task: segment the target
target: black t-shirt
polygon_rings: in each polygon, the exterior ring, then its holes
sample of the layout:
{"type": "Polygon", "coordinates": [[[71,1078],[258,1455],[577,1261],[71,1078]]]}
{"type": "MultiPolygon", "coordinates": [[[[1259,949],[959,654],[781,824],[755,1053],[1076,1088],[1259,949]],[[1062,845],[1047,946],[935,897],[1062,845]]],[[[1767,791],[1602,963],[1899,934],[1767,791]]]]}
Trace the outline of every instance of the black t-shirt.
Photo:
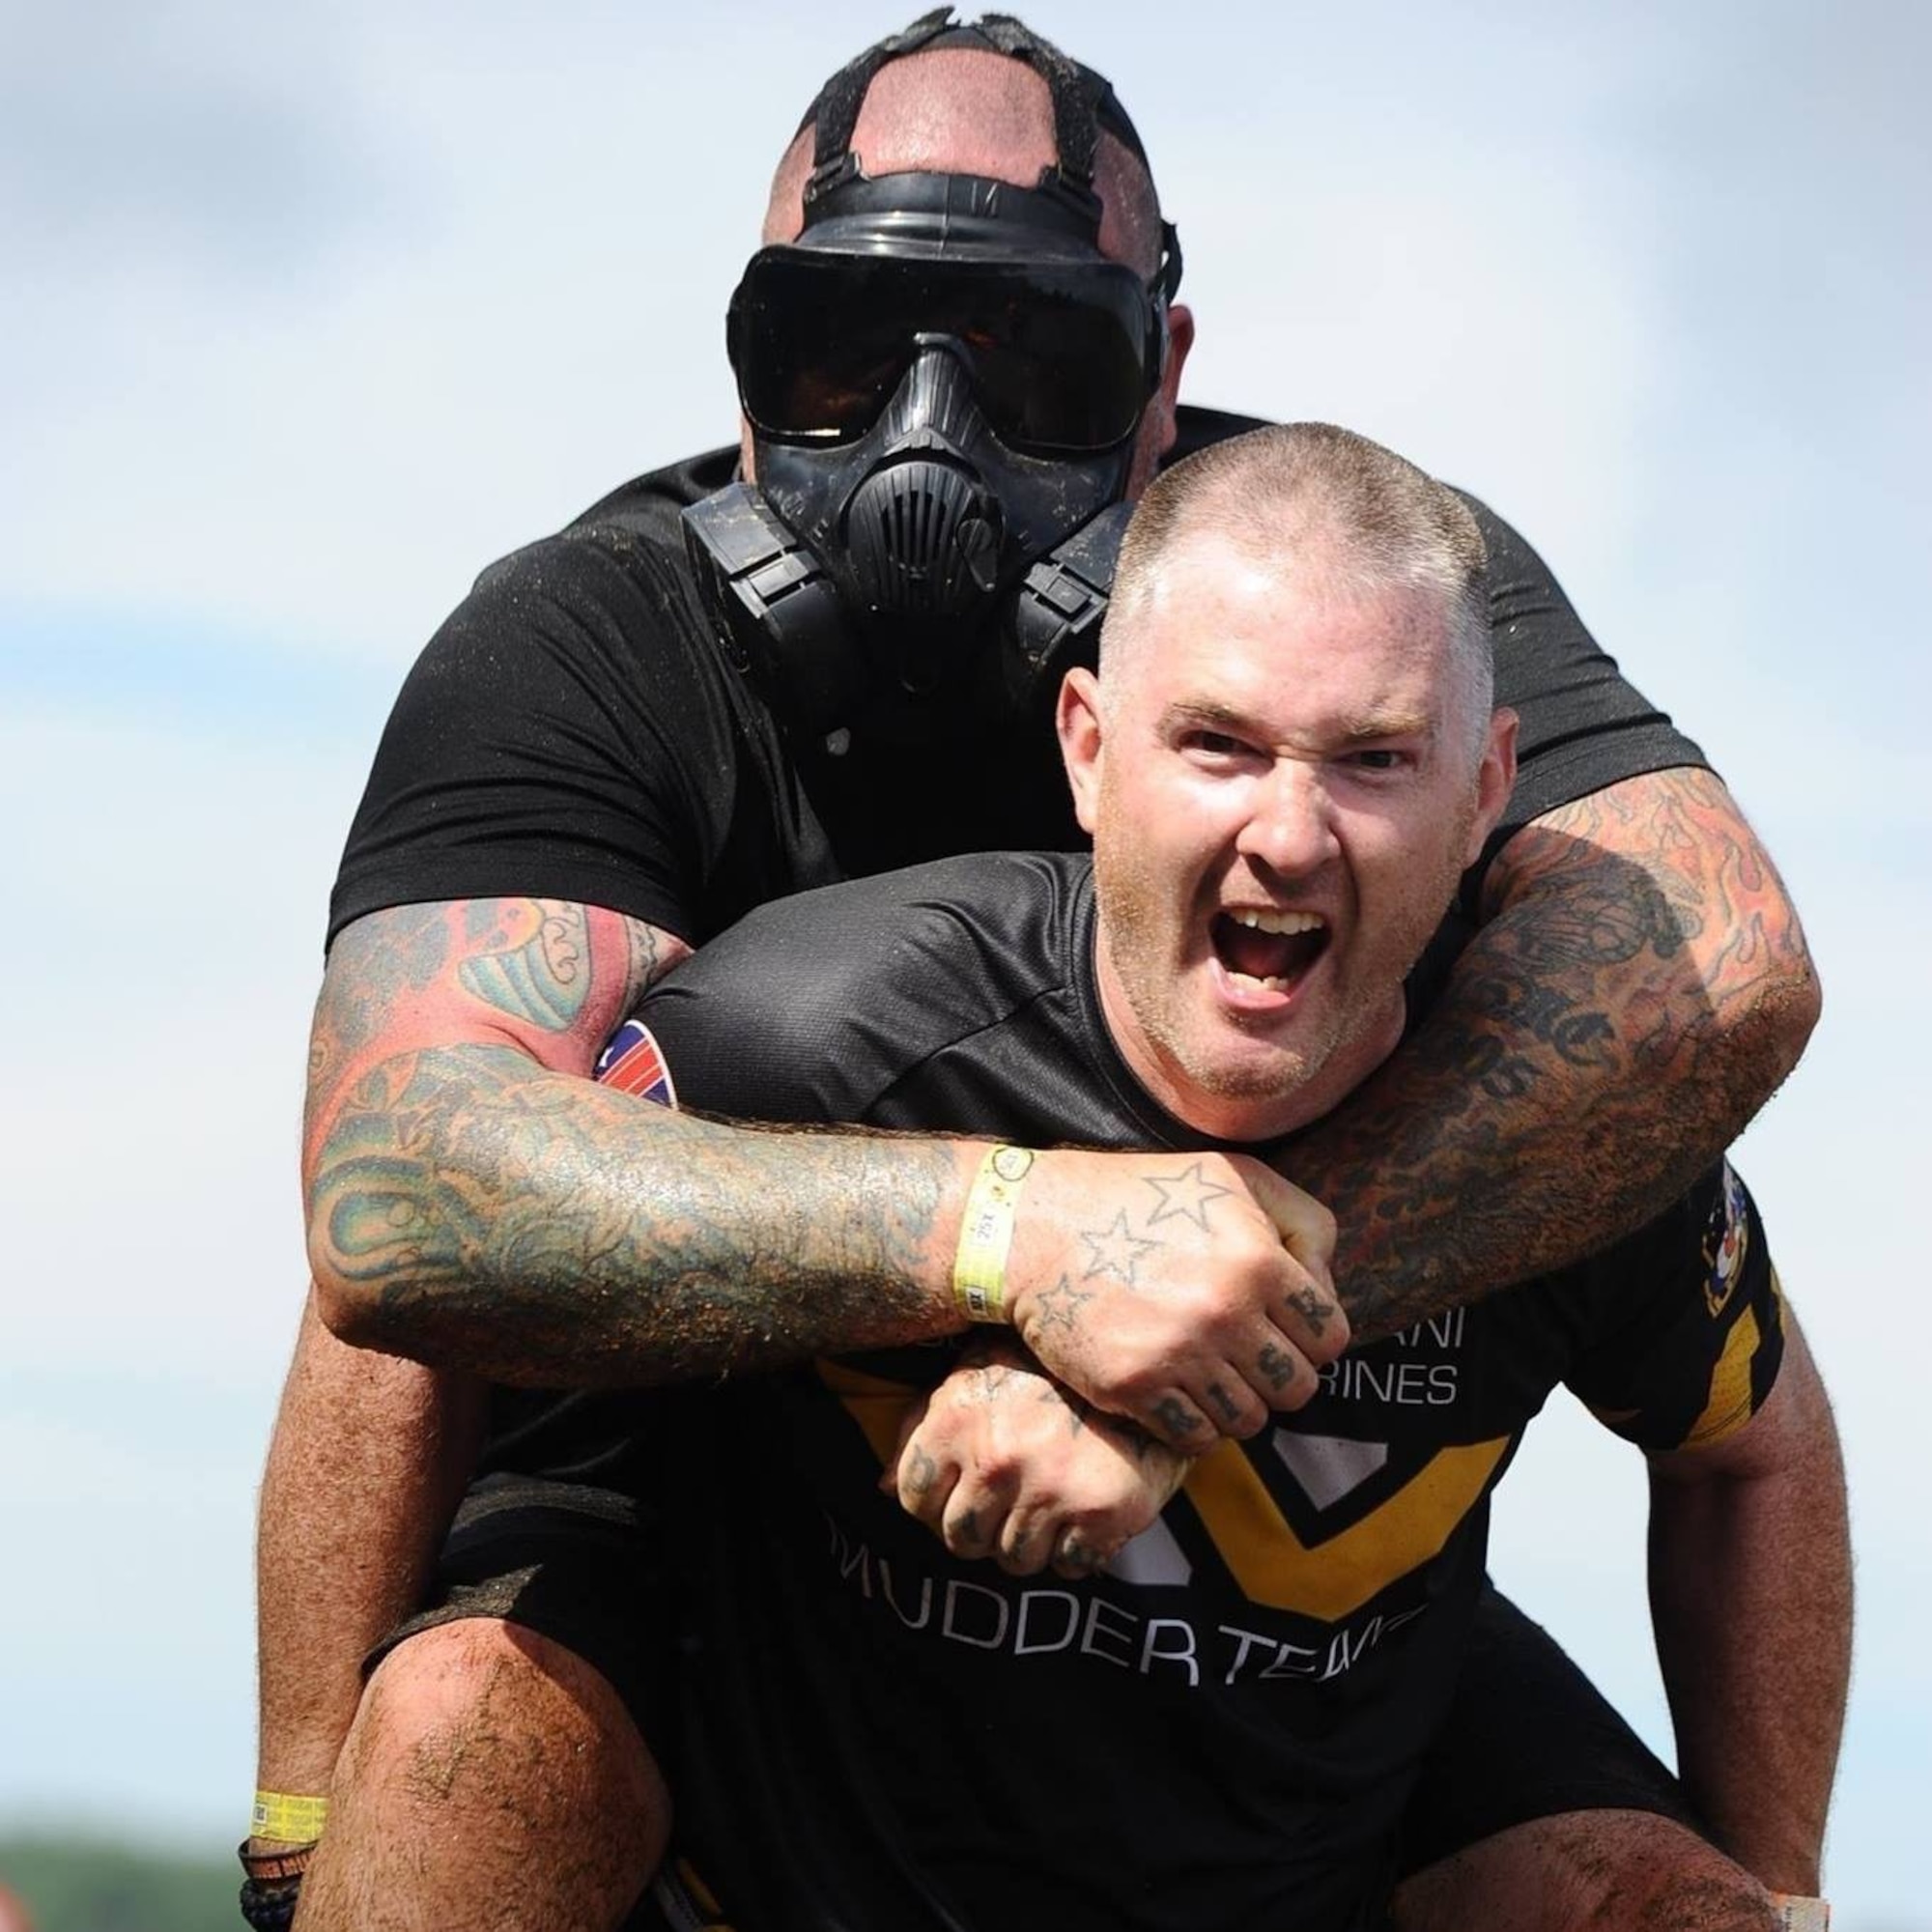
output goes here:
{"type": "MultiPolygon", "coordinates": [[[[754,905],[786,892],[961,851],[1081,845],[1046,720],[997,744],[965,737],[905,752],[861,750],[841,759],[790,738],[724,659],[702,610],[677,521],[681,509],[731,480],[736,453],[725,448],[633,480],[564,529],[494,564],[422,652],[394,707],[349,837],[331,905],[329,931],[389,904],[522,895],[606,905],[700,944],[754,905]]],[[[1483,505],[1468,498],[1490,548],[1498,699],[1520,712],[1520,779],[1499,840],[1525,820],[1626,777],[1703,758],[1599,651],[1536,553],[1483,505]]],[[[1179,453],[1256,425],[1251,418],[1182,409],[1179,453]]]]}
{"type": "MultiPolygon", "coordinates": [[[[1749,1416],[1775,1378],[1782,1345],[1775,1282],[1749,1198],[1721,1163],[1659,1221],[1593,1263],[1441,1317],[1330,1365],[1316,1399],[1244,1444],[1222,1443],[1107,1577],[1078,1587],[957,1561],[876,1489],[906,1405],[952,1361],[953,1345],[878,1351],[702,1392],[630,1474],[668,1514],[685,1604],[679,1844],[741,1927],[1175,1928],[1351,1928],[1381,1892],[1394,1824],[1453,1688],[1483,1570],[1489,1494],[1551,1386],[1567,1381],[1617,1431],[1651,1448],[1716,1439],[1749,1416]]],[[[682,1104],[727,1115],[1174,1151],[1162,1209],[1185,1213],[1207,1140],[1168,1116],[1136,1083],[1108,1037],[1094,981],[1092,866],[1083,856],[977,856],[799,896],[757,912],[665,980],[639,1009],[682,1104]]]]}

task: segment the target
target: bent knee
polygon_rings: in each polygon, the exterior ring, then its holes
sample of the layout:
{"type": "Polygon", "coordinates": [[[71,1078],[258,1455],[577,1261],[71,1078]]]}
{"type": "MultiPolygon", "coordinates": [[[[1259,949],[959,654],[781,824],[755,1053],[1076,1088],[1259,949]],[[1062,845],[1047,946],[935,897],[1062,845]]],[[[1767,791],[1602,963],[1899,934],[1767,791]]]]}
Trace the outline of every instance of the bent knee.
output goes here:
{"type": "Polygon", "coordinates": [[[348,1764],[357,1781],[377,1781],[414,1805],[440,1807],[469,1799],[533,1812],[589,1801],[608,1823],[614,1813],[636,1820],[666,1811],[667,1789],[646,1743],[611,1683],[580,1655],[526,1628],[492,1619],[467,1618],[419,1632],[389,1652],[372,1676],[349,1742],[348,1764]]]}
{"type": "Polygon", "coordinates": [[[1709,1868],[1683,1868],[1663,1873],[1633,1873],[1598,1905],[1587,1923],[1607,1932],[1775,1932],[1780,1921],[1769,1893],[1753,1878],[1718,1853],[1712,1852],[1709,1868]]]}
{"type": "Polygon", "coordinates": [[[1478,1923],[1499,1932],[1773,1932],[1778,1920],[1768,1892],[1748,1874],[1699,1835],[1671,1820],[1647,1812],[1607,1810],[1562,1814],[1507,1830],[1410,1877],[1396,1892],[1394,1919],[1401,1932],[1442,1932],[1478,1923]]]}

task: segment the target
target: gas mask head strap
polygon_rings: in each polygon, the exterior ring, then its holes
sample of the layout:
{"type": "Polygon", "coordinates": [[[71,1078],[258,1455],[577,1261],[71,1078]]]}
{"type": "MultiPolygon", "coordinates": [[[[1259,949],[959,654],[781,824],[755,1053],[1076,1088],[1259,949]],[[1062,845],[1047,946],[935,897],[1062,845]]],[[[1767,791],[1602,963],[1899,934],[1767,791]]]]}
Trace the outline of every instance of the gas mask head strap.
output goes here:
{"type": "Polygon", "coordinates": [[[1049,88],[1054,117],[1057,162],[1042,169],[1037,190],[1078,210],[1090,222],[1089,240],[1096,245],[1102,207],[1093,185],[1099,131],[1103,126],[1146,164],[1139,138],[1104,77],[1071,59],[1011,15],[990,14],[972,23],[954,22],[950,5],[931,12],[854,58],[827,81],[800,125],[814,128],[813,168],[804,190],[805,222],[811,223],[816,199],[859,174],[859,163],[849,146],[864,99],[879,70],[896,59],[936,46],[972,46],[1020,60],[1039,74],[1049,88]]]}

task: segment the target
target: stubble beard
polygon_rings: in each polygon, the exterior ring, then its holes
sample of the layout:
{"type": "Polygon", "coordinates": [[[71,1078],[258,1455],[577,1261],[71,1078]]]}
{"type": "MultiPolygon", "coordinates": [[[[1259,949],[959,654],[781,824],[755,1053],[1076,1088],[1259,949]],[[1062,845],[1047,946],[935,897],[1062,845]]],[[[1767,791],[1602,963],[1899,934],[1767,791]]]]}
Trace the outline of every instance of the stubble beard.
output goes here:
{"type": "MultiPolygon", "coordinates": [[[[1307,1016],[1296,1037],[1253,1054],[1220,1055],[1190,1045],[1189,999],[1182,989],[1182,962],[1177,947],[1195,927],[1199,906],[1192,904],[1170,916],[1156,867],[1141,862],[1131,847],[1118,853],[1112,841],[1095,841],[1094,883],[1099,910],[1098,939],[1144,1044],[1176,1086],[1219,1100],[1236,1102],[1285,1101],[1318,1078],[1339,1059],[1363,1046],[1386,1022],[1406,980],[1453,906],[1462,869],[1453,857],[1463,849],[1476,808],[1472,798],[1461,802],[1438,867],[1405,896],[1375,954],[1353,963],[1349,985],[1338,985],[1324,1014],[1307,1016]]],[[[1202,1022],[1263,1036],[1284,1020],[1235,1014],[1202,1022]]]]}

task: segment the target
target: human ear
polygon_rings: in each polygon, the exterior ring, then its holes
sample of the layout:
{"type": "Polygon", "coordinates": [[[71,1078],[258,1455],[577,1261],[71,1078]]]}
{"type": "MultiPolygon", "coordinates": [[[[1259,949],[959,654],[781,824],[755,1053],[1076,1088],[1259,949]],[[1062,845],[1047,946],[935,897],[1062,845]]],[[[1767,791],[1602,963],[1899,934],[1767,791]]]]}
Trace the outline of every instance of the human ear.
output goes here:
{"type": "Polygon", "coordinates": [[[1168,351],[1160,381],[1158,402],[1165,419],[1161,447],[1163,455],[1174,444],[1178,431],[1175,416],[1182,369],[1194,340],[1195,327],[1191,309],[1181,304],[1173,304],[1168,313],[1168,351]]]}
{"type": "Polygon", "coordinates": [[[1056,727],[1078,823],[1090,837],[1094,834],[1103,751],[1099,687],[1095,674],[1078,667],[1065,673],[1057,701],[1056,727]]]}
{"type": "Polygon", "coordinates": [[[1509,707],[1498,707],[1491,717],[1487,740],[1479,771],[1477,804],[1463,863],[1464,867],[1473,865],[1507,806],[1516,776],[1516,746],[1519,719],[1509,707]]]}

